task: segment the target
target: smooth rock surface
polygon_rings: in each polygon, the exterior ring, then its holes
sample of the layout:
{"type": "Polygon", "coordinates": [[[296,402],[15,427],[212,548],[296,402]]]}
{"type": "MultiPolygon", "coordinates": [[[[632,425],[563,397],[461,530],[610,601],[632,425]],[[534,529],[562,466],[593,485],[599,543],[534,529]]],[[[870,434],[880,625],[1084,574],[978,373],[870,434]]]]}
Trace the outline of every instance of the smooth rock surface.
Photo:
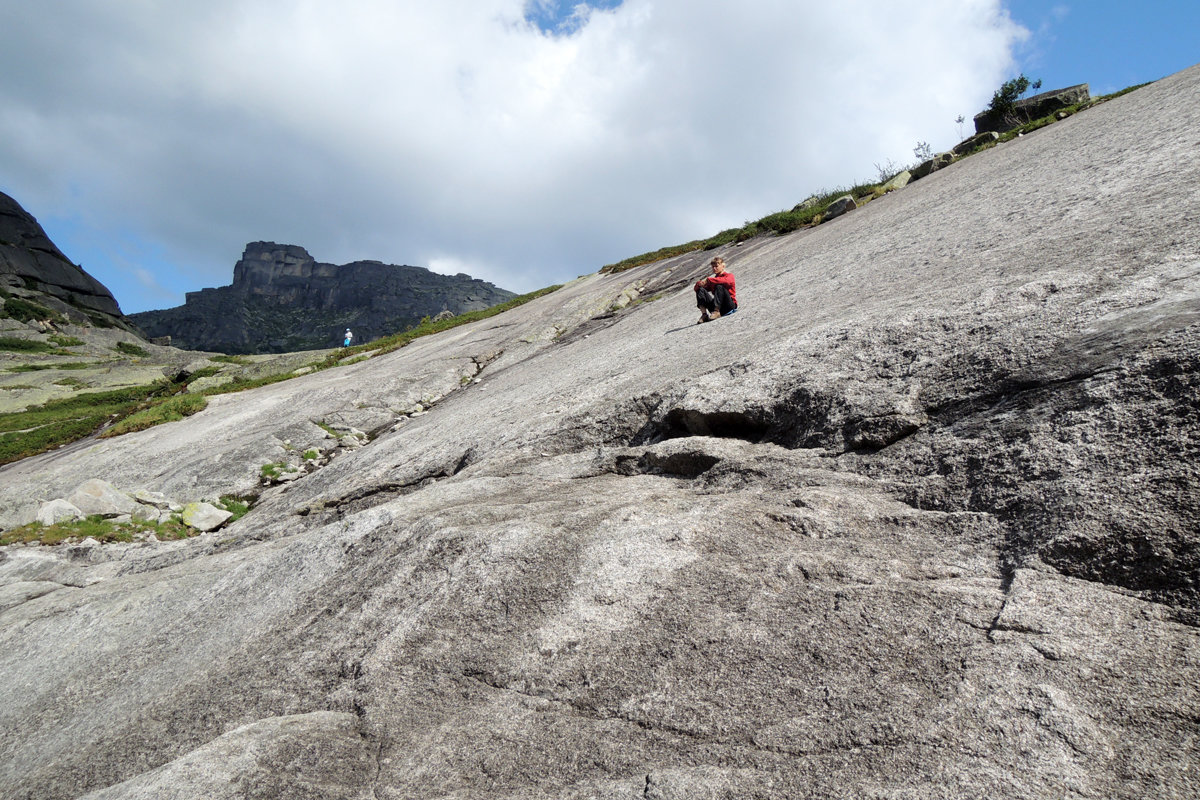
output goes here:
{"type": "Polygon", "coordinates": [[[0,614],[0,794],[15,798],[212,797],[244,784],[248,796],[403,798],[1193,798],[1200,792],[1197,710],[1200,706],[1200,163],[1195,156],[1200,69],[1193,68],[1002,146],[973,155],[830,224],[718,250],[738,277],[739,313],[697,327],[691,286],[714,253],[695,253],[617,274],[591,275],[509,313],[423,339],[376,359],[221,398],[187,420],[100,442],[84,442],[1,468],[3,520],[94,475],[182,500],[233,493],[247,479],[262,495],[248,514],[216,535],[177,542],[3,549],[0,587],[13,587],[0,614]],[[259,468],[326,440],[331,419],[357,428],[370,418],[370,441],[286,486],[258,487],[259,468]],[[646,301],[612,313],[613,300],[640,281],[646,301]],[[419,417],[397,412],[438,397],[419,417]]]}

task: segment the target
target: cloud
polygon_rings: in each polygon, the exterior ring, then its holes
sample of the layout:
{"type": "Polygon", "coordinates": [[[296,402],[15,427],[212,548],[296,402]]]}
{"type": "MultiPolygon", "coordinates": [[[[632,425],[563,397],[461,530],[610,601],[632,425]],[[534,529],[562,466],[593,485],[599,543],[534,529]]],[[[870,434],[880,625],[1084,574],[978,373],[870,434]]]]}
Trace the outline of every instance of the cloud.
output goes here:
{"type": "Polygon", "coordinates": [[[521,291],[574,277],[634,253],[707,235],[792,204],[814,190],[874,176],[873,162],[908,161],[918,139],[942,148],[955,140],[954,118],[980,110],[1011,67],[1011,51],[1023,34],[995,0],[937,0],[901,6],[884,0],[850,0],[837,4],[749,0],[735,8],[716,0],[628,0],[614,8],[588,8],[577,29],[549,33],[529,18],[523,0],[443,0],[439,3],[351,0],[335,5],[289,0],[211,0],[202,4],[63,0],[50,4],[15,4],[0,16],[0,181],[34,213],[78,214],[98,230],[135,230],[199,286],[227,283],[242,244],[261,239],[300,244],[324,262],[371,258],[399,263],[480,265],[497,284],[521,291]]]}

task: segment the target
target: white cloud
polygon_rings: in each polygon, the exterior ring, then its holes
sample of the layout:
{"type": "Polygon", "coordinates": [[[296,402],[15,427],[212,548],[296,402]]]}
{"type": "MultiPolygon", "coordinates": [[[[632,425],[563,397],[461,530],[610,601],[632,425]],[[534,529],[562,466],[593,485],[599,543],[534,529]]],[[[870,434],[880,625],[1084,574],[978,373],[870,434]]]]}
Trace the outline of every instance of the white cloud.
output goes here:
{"type": "Polygon", "coordinates": [[[76,212],[100,228],[134,230],[201,277],[195,286],[229,282],[228,253],[255,239],[299,243],[324,262],[371,258],[404,263],[480,265],[496,283],[520,291],[574,277],[631,254],[706,235],[792,204],[817,188],[871,178],[875,161],[908,161],[917,139],[942,148],[955,140],[954,118],[979,111],[1010,68],[1012,48],[1022,35],[995,0],[938,0],[902,5],[883,0],[847,0],[841,3],[749,0],[736,6],[714,0],[629,0],[614,10],[592,10],[571,35],[550,36],[523,18],[524,0],[349,0],[336,4],[274,0],[211,0],[205,4],[63,0],[15,5],[0,16],[0,178],[20,203],[37,202],[54,213],[76,212]]]}

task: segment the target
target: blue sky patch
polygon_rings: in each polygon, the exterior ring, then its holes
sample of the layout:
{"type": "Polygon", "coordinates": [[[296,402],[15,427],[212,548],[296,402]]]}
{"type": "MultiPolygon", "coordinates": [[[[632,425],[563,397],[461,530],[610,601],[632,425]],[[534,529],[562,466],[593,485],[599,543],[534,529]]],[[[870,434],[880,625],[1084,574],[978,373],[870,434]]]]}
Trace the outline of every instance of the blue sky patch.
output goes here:
{"type": "Polygon", "coordinates": [[[622,0],[587,0],[583,3],[579,0],[528,0],[525,7],[525,19],[535,25],[545,33],[553,35],[568,35],[577,31],[586,20],[587,9],[610,10],[621,5],[622,0]]]}

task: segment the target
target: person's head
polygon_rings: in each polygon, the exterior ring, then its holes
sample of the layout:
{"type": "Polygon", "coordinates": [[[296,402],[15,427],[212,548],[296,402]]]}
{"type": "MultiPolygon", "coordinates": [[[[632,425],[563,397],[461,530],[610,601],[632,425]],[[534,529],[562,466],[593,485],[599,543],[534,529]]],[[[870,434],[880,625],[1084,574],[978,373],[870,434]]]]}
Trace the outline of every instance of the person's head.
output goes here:
{"type": "Polygon", "coordinates": [[[714,275],[722,275],[726,270],[724,259],[718,256],[712,259],[710,266],[714,275]]]}

